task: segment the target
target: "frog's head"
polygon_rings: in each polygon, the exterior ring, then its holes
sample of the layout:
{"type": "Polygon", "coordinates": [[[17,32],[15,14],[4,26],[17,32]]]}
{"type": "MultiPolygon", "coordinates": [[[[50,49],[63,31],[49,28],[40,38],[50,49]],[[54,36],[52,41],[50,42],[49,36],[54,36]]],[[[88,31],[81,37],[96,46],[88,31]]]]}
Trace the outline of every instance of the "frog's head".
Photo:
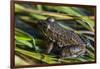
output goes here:
{"type": "Polygon", "coordinates": [[[50,24],[55,22],[55,19],[53,17],[49,17],[45,20],[43,20],[39,21],[37,26],[39,26],[37,27],[43,31],[46,31],[48,28],[49,30],[51,25],[50,24]]]}

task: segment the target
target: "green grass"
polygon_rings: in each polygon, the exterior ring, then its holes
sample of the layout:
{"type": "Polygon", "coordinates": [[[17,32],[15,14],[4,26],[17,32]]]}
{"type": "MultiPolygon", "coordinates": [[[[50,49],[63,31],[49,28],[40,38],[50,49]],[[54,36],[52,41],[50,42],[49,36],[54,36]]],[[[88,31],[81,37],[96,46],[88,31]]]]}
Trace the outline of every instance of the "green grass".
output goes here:
{"type": "MultiPolygon", "coordinates": [[[[87,8],[80,9],[76,7],[60,6],[55,6],[57,7],[51,6],[39,5],[35,5],[19,4],[15,4],[15,18],[19,18],[16,20],[22,23],[22,24],[26,24],[30,26],[34,29],[35,28],[35,24],[40,20],[44,20],[48,17],[52,16],[53,17],[57,20],[58,20],[58,24],[62,27],[68,30],[71,30],[77,33],[87,44],[87,46],[88,56],[82,57],[84,56],[82,56],[75,58],[71,58],[57,59],[55,55],[48,55],[42,52],[44,49],[41,48],[46,45],[44,40],[40,38],[39,37],[38,39],[39,35],[35,35],[35,36],[27,32],[28,30],[29,32],[28,28],[25,32],[25,27],[22,29],[23,28],[20,28],[16,25],[15,31],[16,47],[15,49],[16,55],[18,58],[15,59],[19,61],[14,62],[17,64],[15,65],[20,65],[19,62],[24,61],[23,65],[27,63],[27,65],[36,64],[40,64],[42,63],[47,64],[64,63],[87,62],[95,61],[95,56],[94,52],[95,50],[93,42],[95,41],[94,39],[95,33],[94,35],[95,28],[94,30],[95,24],[95,22],[93,18],[94,17],[93,12],[94,8],[89,9],[87,8]],[[82,11],[84,10],[92,14],[90,15],[86,14],[86,13],[82,11]],[[76,21],[74,22],[67,22],[67,20],[76,21]],[[22,59],[21,57],[25,58],[22,60],[18,60],[19,58],[22,59]]],[[[17,24],[19,22],[14,22],[17,24]]],[[[32,32],[34,32],[33,30],[32,32]]]]}

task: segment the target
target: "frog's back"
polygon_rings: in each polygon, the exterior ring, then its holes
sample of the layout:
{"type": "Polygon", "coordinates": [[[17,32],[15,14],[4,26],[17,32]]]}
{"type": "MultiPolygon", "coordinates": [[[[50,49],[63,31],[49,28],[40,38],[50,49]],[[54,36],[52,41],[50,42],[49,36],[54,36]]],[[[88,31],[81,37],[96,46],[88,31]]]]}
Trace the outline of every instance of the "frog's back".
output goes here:
{"type": "Polygon", "coordinates": [[[74,45],[78,44],[83,45],[84,43],[78,35],[72,31],[68,30],[67,30],[63,28],[58,24],[54,22],[55,23],[50,23],[49,26],[50,24],[50,29],[48,29],[47,34],[50,39],[58,43],[59,44],[64,45],[62,46],[70,45],[74,45]]]}

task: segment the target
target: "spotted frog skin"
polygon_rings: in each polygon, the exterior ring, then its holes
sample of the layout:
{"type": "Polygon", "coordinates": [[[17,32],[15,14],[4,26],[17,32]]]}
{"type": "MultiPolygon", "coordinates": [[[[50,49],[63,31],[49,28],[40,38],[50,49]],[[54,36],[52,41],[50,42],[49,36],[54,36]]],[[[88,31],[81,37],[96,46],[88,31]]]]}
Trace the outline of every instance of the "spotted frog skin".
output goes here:
{"type": "Polygon", "coordinates": [[[57,45],[59,48],[60,54],[59,52],[60,57],[77,57],[81,55],[84,55],[86,51],[86,45],[85,44],[77,34],[70,30],[67,30],[63,28],[58,24],[57,23],[54,18],[50,17],[45,20],[39,21],[38,23],[38,27],[39,27],[41,32],[45,38],[46,40],[47,38],[48,43],[48,47],[47,51],[48,55],[57,45]],[[56,44],[56,46],[55,45],[53,44],[56,44]]]}

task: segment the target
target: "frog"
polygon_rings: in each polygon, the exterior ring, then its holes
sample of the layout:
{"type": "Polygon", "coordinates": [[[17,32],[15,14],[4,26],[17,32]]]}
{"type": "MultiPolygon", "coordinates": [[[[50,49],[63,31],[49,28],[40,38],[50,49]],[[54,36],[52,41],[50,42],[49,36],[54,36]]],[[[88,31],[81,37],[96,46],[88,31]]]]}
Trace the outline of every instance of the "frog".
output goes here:
{"type": "MultiPolygon", "coordinates": [[[[48,17],[47,19],[38,21],[37,27],[38,27],[40,32],[43,36],[45,38],[45,42],[46,40],[48,44],[47,46],[47,50],[46,53],[48,54],[52,53],[51,52],[54,48],[58,48],[58,51],[57,52],[59,52],[59,57],[77,57],[85,54],[86,50],[86,45],[83,41],[78,34],[71,30],[67,29],[66,29],[62,27],[57,23],[56,19],[52,17],[48,17]]],[[[54,50],[56,51],[56,49],[54,50]]]]}

